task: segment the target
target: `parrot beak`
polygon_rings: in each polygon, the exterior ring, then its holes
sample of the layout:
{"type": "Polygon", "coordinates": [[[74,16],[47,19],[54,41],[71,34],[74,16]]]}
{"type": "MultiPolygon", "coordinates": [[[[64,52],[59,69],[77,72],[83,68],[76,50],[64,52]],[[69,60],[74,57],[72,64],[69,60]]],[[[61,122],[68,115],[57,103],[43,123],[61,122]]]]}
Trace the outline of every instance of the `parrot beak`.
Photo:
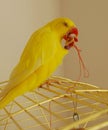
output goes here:
{"type": "Polygon", "coordinates": [[[64,48],[69,50],[74,44],[76,42],[78,42],[78,29],[75,27],[74,27],[70,30],[69,31],[66,35],[65,34],[63,38],[66,40],[66,44],[65,44],[64,48]]]}

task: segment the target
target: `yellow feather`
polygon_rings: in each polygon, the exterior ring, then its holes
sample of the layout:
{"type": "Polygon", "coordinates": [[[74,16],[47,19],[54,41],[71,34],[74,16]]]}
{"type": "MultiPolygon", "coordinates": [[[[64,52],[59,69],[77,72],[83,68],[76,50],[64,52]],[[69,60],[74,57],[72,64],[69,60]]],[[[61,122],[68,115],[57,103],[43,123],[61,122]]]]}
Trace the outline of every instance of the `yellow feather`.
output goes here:
{"type": "Polygon", "coordinates": [[[37,31],[33,33],[26,46],[17,65],[16,66],[13,70],[10,76],[9,81],[4,90],[1,92],[0,97],[0,109],[2,109],[4,107],[16,97],[23,94],[28,91],[30,91],[40,86],[56,69],[61,63],[63,59],[63,57],[69,52],[61,46],[61,41],[64,34],[67,33],[72,26],[75,26],[73,22],[70,20],[66,18],[59,18],[49,23],[37,31]],[[63,22],[67,22],[69,26],[67,27],[69,28],[65,27],[64,26],[63,22]]]}

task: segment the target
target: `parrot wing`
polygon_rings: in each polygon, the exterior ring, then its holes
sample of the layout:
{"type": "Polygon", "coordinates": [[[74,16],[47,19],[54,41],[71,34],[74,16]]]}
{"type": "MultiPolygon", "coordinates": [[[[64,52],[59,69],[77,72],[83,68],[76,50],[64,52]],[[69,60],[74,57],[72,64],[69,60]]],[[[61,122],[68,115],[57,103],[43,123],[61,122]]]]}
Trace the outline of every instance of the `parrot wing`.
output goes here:
{"type": "Polygon", "coordinates": [[[41,66],[48,62],[55,54],[56,50],[56,47],[55,38],[53,34],[50,30],[40,30],[42,31],[38,31],[33,34],[27,44],[25,48],[18,64],[14,69],[11,74],[10,77],[9,84],[7,85],[11,86],[10,89],[14,87],[22,82],[31,74],[35,71],[41,66]]]}

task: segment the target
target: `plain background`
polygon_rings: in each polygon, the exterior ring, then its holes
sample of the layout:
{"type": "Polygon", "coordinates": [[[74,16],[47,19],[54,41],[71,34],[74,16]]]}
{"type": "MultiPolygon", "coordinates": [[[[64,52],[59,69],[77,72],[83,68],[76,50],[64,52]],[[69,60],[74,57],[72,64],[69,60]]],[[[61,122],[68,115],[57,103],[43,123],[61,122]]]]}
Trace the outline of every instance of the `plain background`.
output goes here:
{"type": "MultiPolygon", "coordinates": [[[[107,4],[108,6],[108,1],[106,0],[7,0],[0,0],[0,81],[8,79],[10,73],[12,69],[17,63],[23,49],[27,41],[32,33],[33,32],[41,26],[45,24],[49,21],[55,18],[60,17],[68,17],[72,19],[76,24],[79,30],[79,41],[78,45],[82,50],[82,55],[90,74],[89,78],[83,78],[80,80],[86,82],[106,88],[108,84],[107,75],[108,77],[108,68],[107,70],[108,64],[107,58],[108,52],[108,35],[107,37],[108,31],[108,14],[107,16],[108,9],[107,4]]],[[[79,72],[79,66],[78,59],[77,55],[74,50],[72,50],[69,55],[66,56],[64,60],[64,64],[60,67],[56,73],[56,74],[64,76],[70,78],[74,80],[78,78],[79,72]]]]}

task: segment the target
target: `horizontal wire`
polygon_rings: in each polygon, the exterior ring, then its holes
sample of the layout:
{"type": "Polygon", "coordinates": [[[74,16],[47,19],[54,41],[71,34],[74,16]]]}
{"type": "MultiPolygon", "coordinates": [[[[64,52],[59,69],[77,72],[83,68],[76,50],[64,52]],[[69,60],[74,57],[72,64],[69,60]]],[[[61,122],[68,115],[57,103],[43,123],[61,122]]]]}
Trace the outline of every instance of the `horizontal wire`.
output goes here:
{"type": "Polygon", "coordinates": [[[107,126],[108,126],[108,121],[106,121],[101,123],[100,123],[97,125],[87,128],[87,130],[98,130],[107,126]]]}
{"type": "Polygon", "coordinates": [[[63,128],[62,130],[69,130],[78,126],[79,125],[87,122],[93,120],[97,118],[103,114],[107,113],[108,111],[108,109],[103,109],[105,110],[102,110],[96,113],[85,118],[77,121],[78,122],[73,122],[73,123],[63,128]]]}
{"type": "Polygon", "coordinates": [[[48,130],[48,127],[47,127],[40,121],[33,115],[29,112],[22,107],[24,106],[22,106],[17,102],[15,100],[15,102],[20,108],[24,110],[24,112],[28,114],[32,119],[35,119],[33,120],[37,122],[47,130],[48,130]]]}
{"type": "MultiPolygon", "coordinates": [[[[86,101],[84,101],[77,99],[72,96],[68,96],[68,94],[64,94],[64,98],[65,96],[66,98],[74,101],[87,106],[93,109],[100,110],[102,109],[97,106],[90,103],[86,101]]],[[[57,92],[53,90],[49,90],[47,87],[47,91],[48,90],[54,93],[54,92],[58,94],[62,94],[59,92],[57,92]]]]}

